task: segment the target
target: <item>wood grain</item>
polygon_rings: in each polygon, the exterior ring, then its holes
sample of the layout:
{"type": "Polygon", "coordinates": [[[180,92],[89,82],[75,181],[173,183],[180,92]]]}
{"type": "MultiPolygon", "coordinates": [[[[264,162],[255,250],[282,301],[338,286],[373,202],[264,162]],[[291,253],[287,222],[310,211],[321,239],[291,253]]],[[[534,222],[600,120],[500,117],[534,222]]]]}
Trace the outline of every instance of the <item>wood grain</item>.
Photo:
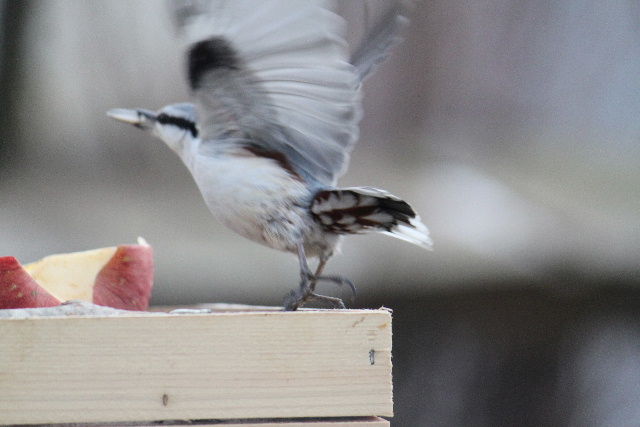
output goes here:
{"type": "MultiPolygon", "coordinates": [[[[384,419],[377,417],[365,417],[367,418],[349,419],[314,419],[294,420],[290,421],[286,420],[272,421],[268,420],[260,421],[233,421],[232,426],[237,427],[390,427],[390,422],[384,419]]],[[[106,427],[158,427],[151,424],[146,425],[132,424],[111,424],[106,427]]],[[[190,425],[193,427],[220,427],[222,423],[217,423],[209,424],[205,422],[190,425]]],[[[162,424],[162,427],[185,427],[185,424],[162,424]]],[[[230,425],[225,423],[224,425],[230,425]]]]}
{"type": "Polygon", "coordinates": [[[251,311],[204,314],[177,314],[161,315],[46,317],[19,319],[0,319],[0,424],[29,424],[91,422],[125,422],[129,421],[325,417],[392,416],[391,355],[391,313],[387,310],[278,311],[251,311]]]}

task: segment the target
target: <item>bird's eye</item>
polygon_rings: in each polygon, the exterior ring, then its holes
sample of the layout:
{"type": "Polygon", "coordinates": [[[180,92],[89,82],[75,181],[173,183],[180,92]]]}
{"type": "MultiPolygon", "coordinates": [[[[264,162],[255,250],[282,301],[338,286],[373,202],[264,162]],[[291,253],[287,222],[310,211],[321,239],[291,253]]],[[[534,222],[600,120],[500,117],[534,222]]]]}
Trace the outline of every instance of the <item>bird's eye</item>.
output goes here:
{"type": "Polygon", "coordinates": [[[198,135],[196,124],[192,121],[181,117],[172,116],[165,113],[159,113],[156,119],[158,123],[165,124],[170,124],[190,133],[195,139],[198,135]]]}

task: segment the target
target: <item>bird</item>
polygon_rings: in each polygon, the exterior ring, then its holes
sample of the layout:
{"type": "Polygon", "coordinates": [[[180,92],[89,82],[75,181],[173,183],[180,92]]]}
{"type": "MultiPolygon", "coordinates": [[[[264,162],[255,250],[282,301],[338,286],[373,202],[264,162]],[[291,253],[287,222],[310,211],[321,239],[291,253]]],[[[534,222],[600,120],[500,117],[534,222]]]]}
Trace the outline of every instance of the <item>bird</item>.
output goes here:
{"type": "Polygon", "coordinates": [[[346,42],[347,22],[338,12],[341,2],[320,0],[267,0],[226,0],[203,1],[174,2],[172,10],[176,26],[186,38],[186,75],[192,100],[168,105],[156,111],[139,108],[117,108],[107,111],[108,116],[149,132],[161,140],[180,157],[191,174],[208,208],[217,219],[243,237],[271,248],[292,253],[298,257],[301,282],[285,297],[284,310],[296,310],[312,300],[339,310],[346,307],[342,299],[316,293],[318,282],[330,282],[349,287],[355,296],[356,287],[346,276],[324,274],[326,263],[339,249],[344,236],[374,232],[385,234],[430,250],[432,243],[429,231],[411,205],[387,191],[372,187],[338,187],[337,180],[346,171],[350,153],[358,138],[358,123],[362,114],[361,95],[363,82],[388,55],[391,48],[401,40],[398,34],[407,24],[407,1],[380,0],[381,11],[374,16],[371,0],[358,0],[366,14],[362,37],[351,46],[346,42]],[[313,257],[319,260],[313,271],[309,262],[313,257]]]}

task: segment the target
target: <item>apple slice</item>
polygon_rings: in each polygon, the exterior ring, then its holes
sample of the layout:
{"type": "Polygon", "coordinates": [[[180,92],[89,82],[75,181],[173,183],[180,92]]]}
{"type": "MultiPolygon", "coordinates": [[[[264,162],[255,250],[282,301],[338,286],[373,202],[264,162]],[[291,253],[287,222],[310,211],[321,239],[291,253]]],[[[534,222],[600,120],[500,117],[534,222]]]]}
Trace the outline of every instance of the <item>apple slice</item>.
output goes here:
{"type": "Polygon", "coordinates": [[[94,285],[98,274],[114,255],[116,251],[116,247],[105,248],[73,253],[50,255],[38,261],[23,266],[26,272],[42,287],[54,295],[61,301],[67,301],[76,299],[93,302],[94,285]]]}
{"type": "Polygon", "coordinates": [[[38,284],[24,269],[17,259],[8,255],[7,257],[0,257],[0,309],[15,308],[48,307],[60,305],[61,301],[52,295],[38,284]]]}
{"type": "Polygon", "coordinates": [[[37,307],[56,305],[69,300],[82,300],[105,306],[128,310],[146,310],[149,304],[153,283],[153,250],[143,239],[139,239],[139,245],[124,245],[81,252],[48,256],[39,261],[22,266],[12,257],[0,258],[0,308],[37,307]],[[28,294],[33,297],[24,297],[28,294]]]}
{"type": "Polygon", "coordinates": [[[116,308],[142,311],[148,309],[153,283],[153,255],[150,245],[127,245],[118,247],[115,253],[99,272],[95,279],[95,285],[93,289],[93,300],[95,304],[116,308]]]}

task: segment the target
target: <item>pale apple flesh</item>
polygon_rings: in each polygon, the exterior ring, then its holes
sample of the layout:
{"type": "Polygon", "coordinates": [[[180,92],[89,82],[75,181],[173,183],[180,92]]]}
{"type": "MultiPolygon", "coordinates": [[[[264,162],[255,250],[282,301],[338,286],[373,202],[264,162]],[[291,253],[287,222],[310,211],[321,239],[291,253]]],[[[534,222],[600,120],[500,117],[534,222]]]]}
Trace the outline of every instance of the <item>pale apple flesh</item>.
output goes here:
{"type": "Polygon", "coordinates": [[[75,253],[50,255],[38,261],[23,266],[29,275],[40,285],[61,301],[66,301],[76,299],[93,302],[94,284],[97,273],[106,265],[116,252],[116,247],[105,248],[75,253]]]}
{"type": "Polygon", "coordinates": [[[149,305],[153,283],[154,266],[153,261],[153,249],[141,239],[138,245],[124,245],[81,252],[53,255],[23,266],[14,257],[0,257],[0,308],[20,308],[54,306],[69,300],[82,300],[105,306],[128,310],[146,310],[149,305]]]}

